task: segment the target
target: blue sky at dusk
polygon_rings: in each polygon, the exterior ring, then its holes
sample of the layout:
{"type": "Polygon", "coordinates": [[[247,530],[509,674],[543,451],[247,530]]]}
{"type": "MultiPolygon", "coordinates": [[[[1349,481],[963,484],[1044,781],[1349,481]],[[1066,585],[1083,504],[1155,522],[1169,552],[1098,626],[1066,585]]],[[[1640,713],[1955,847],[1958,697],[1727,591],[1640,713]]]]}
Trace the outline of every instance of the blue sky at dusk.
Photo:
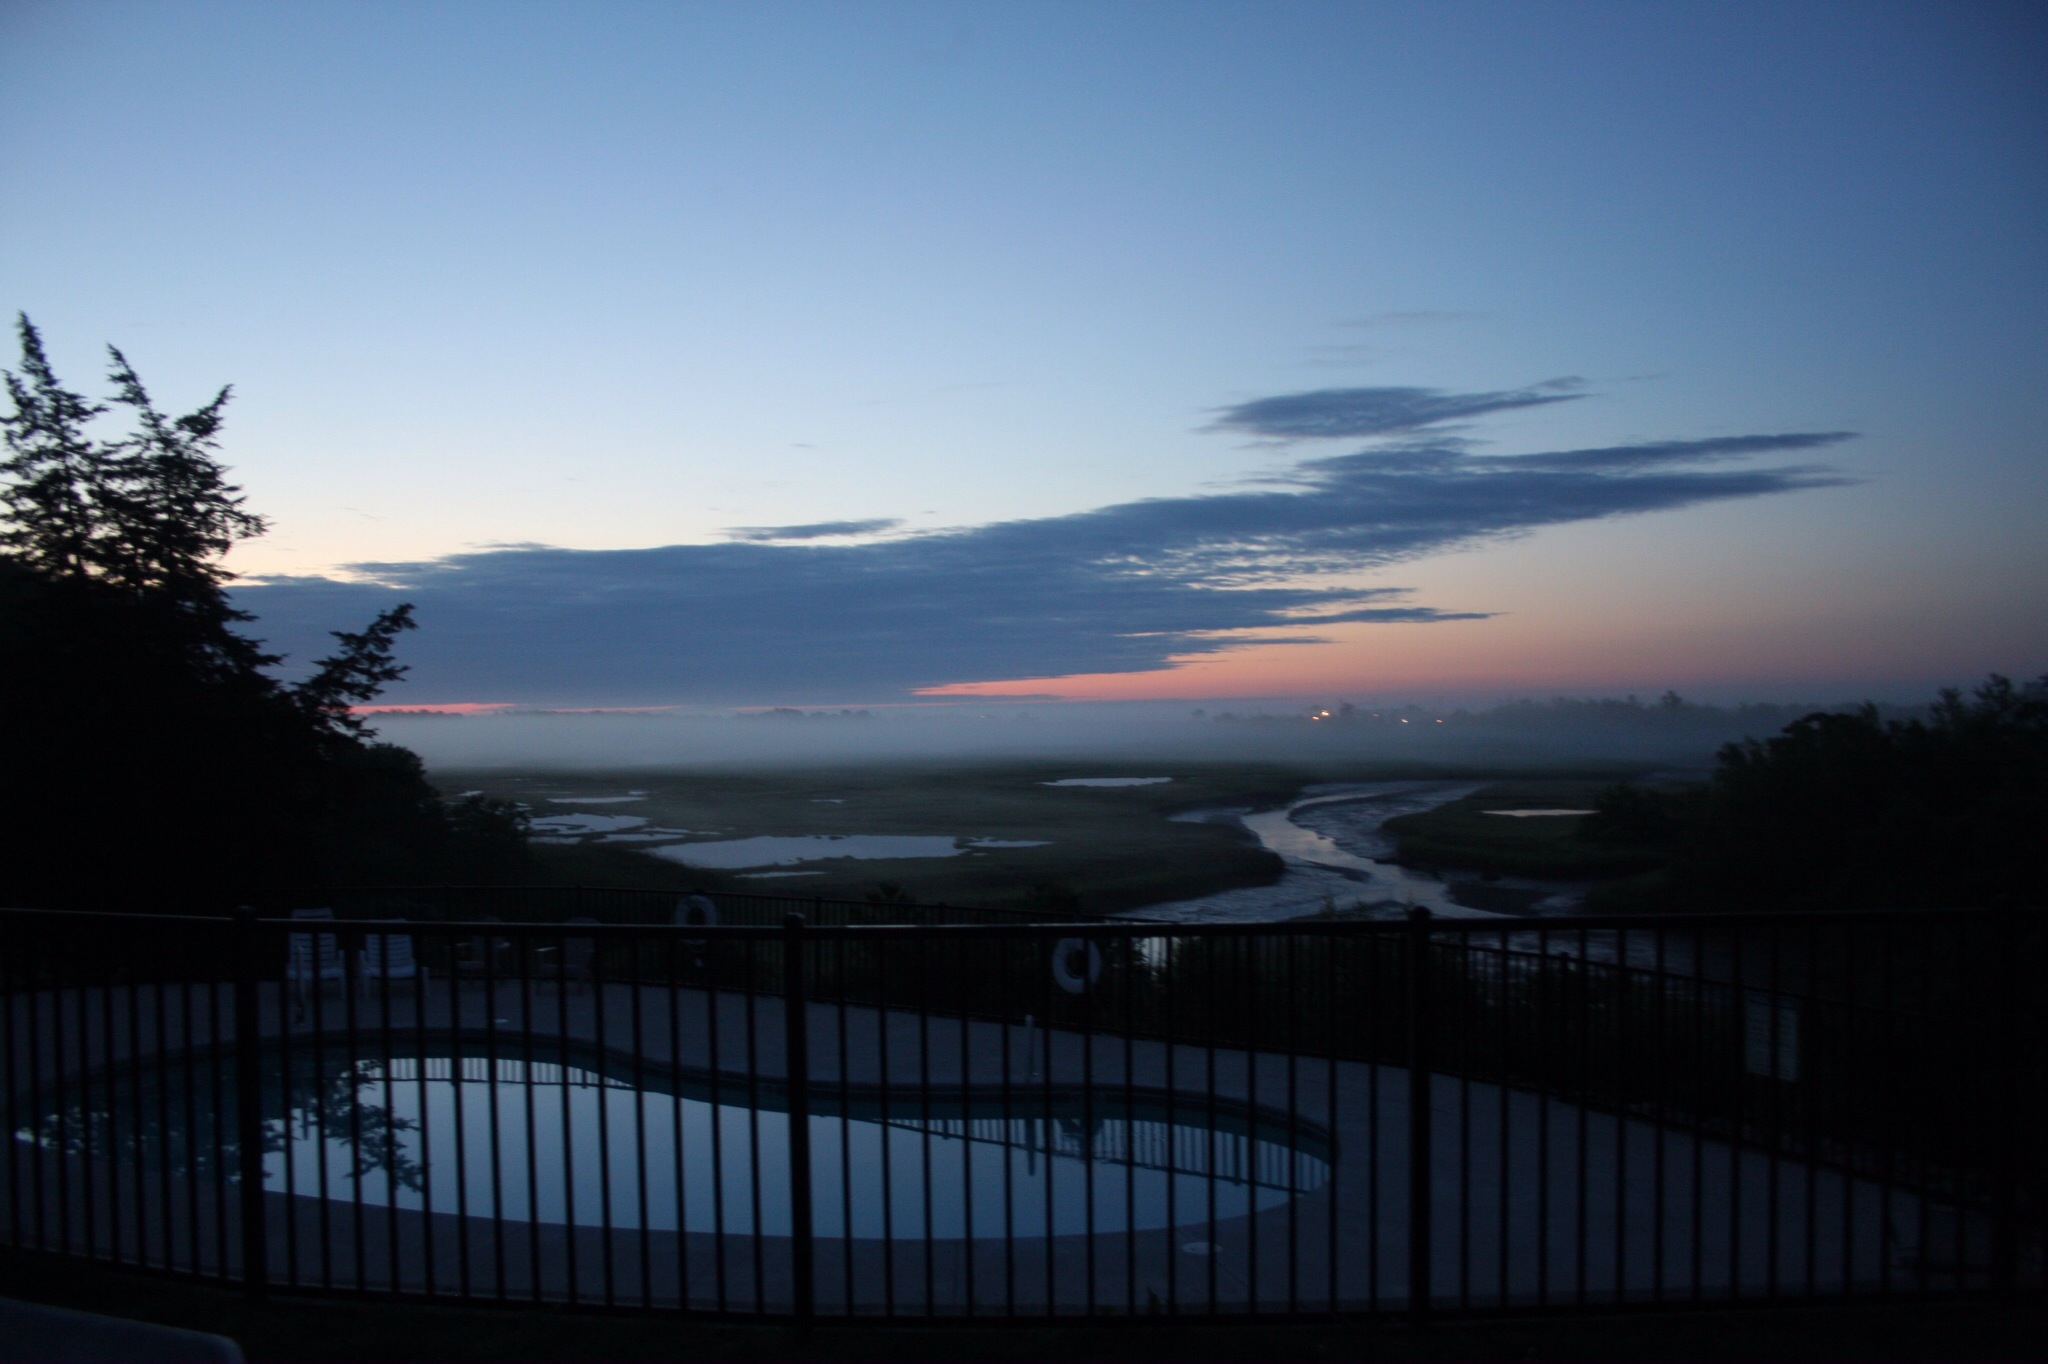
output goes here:
{"type": "Polygon", "coordinates": [[[274,530],[235,553],[259,632],[302,657],[393,600],[419,603],[398,702],[846,704],[971,695],[1212,698],[1678,690],[1733,698],[1922,697],[1929,687],[2048,666],[2048,11],[1998,4],[74,4],[0,3],[0,301],[33,317],[73,386],[96,387],[104,342],[119,344],[166,403],[186,408],[235,383],[224,455],[274,530]]]}

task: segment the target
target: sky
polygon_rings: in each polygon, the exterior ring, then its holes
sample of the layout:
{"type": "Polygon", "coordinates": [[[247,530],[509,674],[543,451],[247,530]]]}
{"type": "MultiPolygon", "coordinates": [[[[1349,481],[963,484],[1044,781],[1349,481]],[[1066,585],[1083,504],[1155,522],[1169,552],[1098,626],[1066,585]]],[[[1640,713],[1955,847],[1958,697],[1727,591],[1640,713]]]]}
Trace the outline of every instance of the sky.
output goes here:
{"type": "Polygon", "coordinates": [[[1722,699],[1913,698],[1985,675],[2048,673],[2048,12],[2007,4],[1054,4],[0,3],[0,301],[33,317],[69,383],[92,388],[117,343],[167,406],[192,407],[234,384],[223,455],[272,529],[232,556],[257,631],[300,661],[398,600],[418,606],[393,703],[622,707],[895,704],[1001,699],[1434,698],[1664,690],[1722,699]]]}

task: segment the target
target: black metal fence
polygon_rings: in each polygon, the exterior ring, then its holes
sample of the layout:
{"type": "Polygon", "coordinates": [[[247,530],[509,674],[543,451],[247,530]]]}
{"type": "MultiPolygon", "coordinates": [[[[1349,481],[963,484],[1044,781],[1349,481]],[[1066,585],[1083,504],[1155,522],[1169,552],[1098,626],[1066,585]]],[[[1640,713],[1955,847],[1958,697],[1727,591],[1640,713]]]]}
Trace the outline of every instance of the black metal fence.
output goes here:
{"type": "Polygon", "coordinates": [[[2036,917],[1991,913],[1269,924],[1051,923],[983,912],[726,897],[677,923],[675,899],[622,891],[529,905],[476,892],[334,896],[335,919],[0,911],[7,1149],[0,1175],[0,1235],[13,1246],[292,1291],[560,1302],[751,1316],[914,1318],[1397,1313],[2010,1291],[2043,1278],[2044,926],[2036,917]]]}

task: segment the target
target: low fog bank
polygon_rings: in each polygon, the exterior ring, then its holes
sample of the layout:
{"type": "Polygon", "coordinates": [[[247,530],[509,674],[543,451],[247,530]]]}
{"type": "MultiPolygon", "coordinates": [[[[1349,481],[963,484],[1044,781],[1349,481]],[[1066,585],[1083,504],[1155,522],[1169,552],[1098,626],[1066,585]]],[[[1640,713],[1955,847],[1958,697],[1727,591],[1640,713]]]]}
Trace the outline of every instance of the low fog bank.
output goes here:
{"type": "Polygon", "coordinates": [[[1652,703],[1636,699],[1521,701],[1483,708],[1383,708],[1337,703],[1329,705],[1159,702],[910,706],[867,710],[611,713],[525,711],[463,715],[387,713],[371,717],[380,736],[412,749],[434,768],[750,767],[959,758],[1069,758],[1088,761],[1217,760],[1409,762],[1510,769],[1584,760],[1705,767],[1720,743],[1770,734],[1822,705],[1703,706],[1668,696],[1652,703]]]}

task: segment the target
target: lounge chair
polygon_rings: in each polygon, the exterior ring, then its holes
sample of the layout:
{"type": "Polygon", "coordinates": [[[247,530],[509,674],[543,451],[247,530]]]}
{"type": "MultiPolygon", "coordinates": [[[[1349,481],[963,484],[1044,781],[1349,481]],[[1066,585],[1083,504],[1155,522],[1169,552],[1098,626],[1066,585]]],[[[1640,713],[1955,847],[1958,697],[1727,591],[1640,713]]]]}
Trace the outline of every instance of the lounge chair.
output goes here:
{"type": "MultiPolygon", "coordinates": [[[[591,981],[594,977],[594,968],[597,951],[597,939],[586,937],[568,937],[563,940],[559,965],[560,977],[565,983],[571,980],[591,981]]],[[[595,925],[598,921],[585,915],[568,920],[569,924],[584,924],[595,925]]]]}
{"type": "Polygon", "coordinates": [[[360,977],[366,992],[371,980],[382,982],[387,990],[392,979],[425,980],[427,971],[415,958],[412,934],[370,934],[365,940],[360,977]]]}
{"type": "MultiPolygon", "coordinates": [[[[309,991],[318,991],[327,981],[346,982],[349,975],[349,964],[337,934],[332,932],[313,933],[295,932],[288,935],[285,981],[294,1001],[296,1013],[303,1014],[309,991]]],[[[335,917],[332,907],[294,909],[290,918],[300,921],[333,921],[335,917]]]]}
{"type": "MultiPolygon", "coordinates": [[[[510,965],[517,965],[524,971],[523,963],[526,956],[523,939],[517,954],[513,940],[492,934],[456,940],[451,969],[456,975],[480,977],[504,975],[510,965]]],[[[491,924],[503,922],[496,916],[485,916],[480,922],[491,924]]]]}

